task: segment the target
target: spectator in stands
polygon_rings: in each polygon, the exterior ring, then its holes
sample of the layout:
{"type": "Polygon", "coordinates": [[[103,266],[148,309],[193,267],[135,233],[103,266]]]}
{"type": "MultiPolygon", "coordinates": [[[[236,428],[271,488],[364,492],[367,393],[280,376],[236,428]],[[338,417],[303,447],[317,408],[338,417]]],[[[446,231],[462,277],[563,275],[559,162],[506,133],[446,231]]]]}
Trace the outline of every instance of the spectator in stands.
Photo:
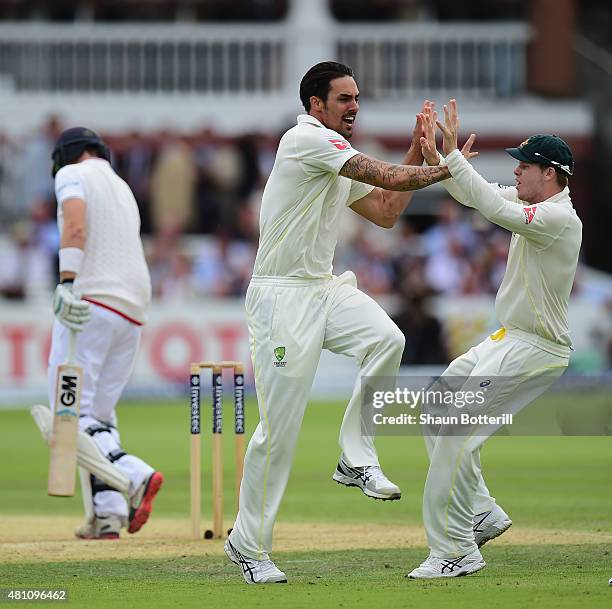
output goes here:
{"type": "Polygon", "coordinates": [[[253,244],[246,241],[231,240],[224,236],[217,238],[208,238],[201,243],[193,263],[193,284],[196,294],[203,296],[218,297],[224,297],[239,296],[245,293],[250,279],[256,252],[253,244]]]}
{"type": "Polygon", "coordinates": [[[231,232],[236,209],[241,199],[241,183],[243,179],[243,171],[245,166],[237,148],[231,141],[219,141],[216,146],[210,159],[210,167],[213,177],[213,188],[220,213],[220,229],[224,234],[231,232]]]}
{"type": "Polygon", "coordinates": [[[255,134],[246,134],[236,139],[236,147],[238,156],[240,160],[241,170],[237,186],[237,194],[241,200],[247,199],[258,185],[262,183],[259,166],[259,160],[258,139],[255,134]]]}
{"type": "Polygon", "coordinates": [[[463,293],[470,294],[496,293],[502,281],[505,269],[508,249],[508,240],[504,234],[499,231],[493,231],[485,237],[479,240],[478,246],[470,257],[470,270],[463,284],[463,293]]]}
{"type": "Polygon", "coordinates": [[[117,150],[113,149],[114,156],[113,164],[121,177],[130,185],[138,205],[141,218],[141,232],[147,234],[151,232],[151,226],[150,179],[154,162],[154,150],[152,144],[145,139],[140,133],[134,131],[129,133],[119,153],[115,154],[117,150]]]}
{"type": "Polygon", "coordinates": [[[438,293],[449,295],[455,295],[462,294],[465,290],[465,280],[470,271],[470,266],[465,256],[465,251],[459,242],[455,240],[450,240],[447,247],[429,256],[426,265],[426,275],[429,283],[438,293]]]}
{"type": "Polygon", "coordinates": [[[22,206],[19,199],[15,195],[17,165],[14,159],[18,157],[18,150],[14,141],[6,134],[0,132],[0,219],[4,223],[18,218],[23,212],[22,206]]]}
{"type": "Polygon", "coordinates": [[[217,141],[216,136],[208,129],[204,129],[197,137],[194,146],[194,157],[197,175],[196,182],[196,229],[198,233],[207,235],[215,233],[220,229],[221,221],[221,209],[216,193],[215,178],[213,163],[217,141]]]}
{"type": "Polygon", "coordinates": [[[42,202],[54,200],[54,191],[53,182],[49,170],[49,161],[54,144],[62,131],[62,127],[58,116],[52,115],[47,119],[42,128],[24,143],[19,164],[20,170],[18,200],[22,209],[31,210],[42,202]]]}
{"type": "Polygon", "coordinates": [[[174,249],[165,253],[162,259],[151,258],[150,269],[152,273],[152,278],[154,291],[153,296],[157,301],[183,303],[194,298],[196,291],[194,285],[194,277],[192,271],[192,261],[188,254],[178,249],[174,249]]]}
{"type": "Polygon", "coordinates": [[[390,259],[383,246],[379,237],[377,241],[369,240],[366,235],[367,229],[362,224],[360,230],[353,242],[353,259],[350,263],[351,268],[357,277],[358,283],[364,291],[371,295],[379,295],[389,293],[391,289],[393,278],[393,271],[390,259]]]}
{"type": "MultiPolygon", "coordinates": [[[[150,272],[153,298],[157,300],[171,299],[171,294],[177,291],[169,286],[174,283],[175,267],[177,258],[185,255],[182,251],[180,240],[181,235],[175,229],[165,229],[157,232],[150,241],[145,253],[150,272]]],[[[190,290],[181,290],[187,298],[194,295],[194,289],[190,290]]],[[[180,271],[181,281],[184,276],[184,269],[181,267],[180,271]]],[[[191,268],[189,264],[189,273],[191,273],[191,268]]]]}
{"type": "Polygon", "coordinates": [[[30,225],[23,221],[18,223],[14,224],[9,235],[11,239],[4,242],[0,252],[2,260],[2,265],[0,265],[0,296],[13,300],[20,300],[26,298],[26,290],[25,281],[29,271],[28,258],[28,253],[30,242],[30,225]]]}
{"type": "Polygon", "coordinates": [[[174,231],[183,232],[189,228],[194,218],[194,200],[196,181],[196,170],[191,147],[185,139],[177,136],[170,136],[160,154],[153,168],[151,179],[152,223],[154,231],[174,231]]]}
{"type": "Polygon", "coordinates": [[[473,231],[451,199],[444,199],[439,207],[437,223],[425,232],[423,238],[425,250],[428,255],[426,270],[428,281],[435,290],[444,294],[460,294],[464,292],[464,282],[470,271],[466,253],[474,248],[476,241],[473,231]]]}
{"type": "Polygon", "coordinates": [[[437,217],[437,222],[429,229],[423,235],[424,244],[428,255],[434,255],[439,252],[444,251],[448,252],[452,247],[451,242],[455,243],[459,246],[469,250],[475,245],[476,239],[473,230],[463,214],[457,207],[453,200],[446,197],[439,203],[437,217]]]}
{"type": "Polygon", "coordinates": [[[402,307],[393,320],[405,336],[406,342],[401,361],[401,366],[418,365],[434,365],[447,364],[450,360],[446,346],[440,321],[428,311],[427,292],[422,289],[413,289],[407,282],[401,291],[402,307]]]}

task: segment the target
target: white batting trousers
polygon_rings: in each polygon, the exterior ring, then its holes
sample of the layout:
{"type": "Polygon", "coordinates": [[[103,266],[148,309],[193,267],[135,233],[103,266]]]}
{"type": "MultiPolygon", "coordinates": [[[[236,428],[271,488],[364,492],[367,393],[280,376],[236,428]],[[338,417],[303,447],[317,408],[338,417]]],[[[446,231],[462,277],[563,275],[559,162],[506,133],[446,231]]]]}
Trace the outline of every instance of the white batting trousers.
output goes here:
{"type": "MultiPolygon", "coordinates": [[[[480,460],[480,449],[485,440],[501,426],[471,426],[461,435],[454,435],[448,426],[424,429],[426,446],[430,459],[423,500],[423,518],[431,554],[443,558],[454,558],[466,555],[477,549],[473,532],[473,516],[492,509],[495,504],[482,475],[480,460]]],[[[550,344],[550,352],[544,349],[546,341],[538,338],[539,346],[524,341],[532,336],[516,331],[508,331],[496,339],[489,337],[452,362],[442,376],[443,381],[455,390],[478,391],[483,377],[491,380],[484,410],[469,406],[470,414],[486,414],[492,416],[509,413],[516,414],[542,394],[562,375],[568,364],[568,356],[562,354],[563,348],[550,344]]]]}
{"type": "MultiPolygon", "coordinates": [[[[77,335],[76,346],[76,363],[83,368],[83,384],[81,396],[79,428],[83,431],[90,429],[92,438],[102,453],[126,474],[130,481],[131,495],[154,470],[146,463],[134,455],[124,454],[116,459],[122,452],[115,408],[132,373],[141,333],[141,328],[113,312],[92,304],[90,320],[77,335]]],[[[52,412],[55,404],[55,388],[58,365],[66,362],[70,330],[55,319],[52,332],[52,339],[48,370],[49,398],[52,412]]],[[[93,484],[94,513],[98,516],[117,516],[127,519],[128,507],[123,494],[110,490],[97,491],[93,484]]]]}
{"type": "Polygon", "coordinates": [[[248,445],[240,494],[240,509],[230,538],[233,545],[247,556],[260,560],[265,559],[272,548],[273,527],[289,476],[298,435],[322,349],[353,357],[361,370],[343,419],[339,439],[340,446],[348,463],[355,466],[379,465],[372,437],[362,436],[361,411],[361,376],[396,377],[404,347],[404,336],[379,305],[356,287],[356,279],[351,271],[329,280],[300,280],[288,278],[253,278],[247,292],[246,305],[251,348],[260,416],[260,421],[248,445]]]}

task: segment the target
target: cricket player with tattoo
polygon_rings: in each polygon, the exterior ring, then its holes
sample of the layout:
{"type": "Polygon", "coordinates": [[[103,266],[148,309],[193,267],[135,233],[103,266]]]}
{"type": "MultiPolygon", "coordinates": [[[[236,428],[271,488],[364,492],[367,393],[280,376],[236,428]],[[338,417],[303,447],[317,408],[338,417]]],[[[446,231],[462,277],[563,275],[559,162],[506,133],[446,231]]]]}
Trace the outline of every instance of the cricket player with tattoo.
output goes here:
{"type": "MultiPolygon", "coordinates": [[[[465,151],[470,149],[475,137],[470,136],[462,154],[457,150],[458,119],[456,100],[451,100],[444,109],[445,122],[439,122],[432,105],[426,103],[423,118],[425,135],[420,139],[425,162],[432,166],[447,166],[453,178],[442,183],[456,200],[479,211],[488,220],[512,232],[506,271],[496,299],[496,314],[502,328],[452,362],[437,383],[463,391],[476,391],[484,385],[488,391],[483,412],[492,416],[518,412],[547,390],[568,366],[571,346],[567,312],[581,245],[582,226],[570,199],[568,180],[575,168],[570,148],[561,138],[551,135],[534,135],[515,148],[505,150],[519,162],[514,171],[516,186],[508,187],[487,183],[465,159],[465,151]],[[444,164],[436,150],[435,123],[443,133],[444,164]]],[[[480,450],[483,443],[500,426],[475,424],[455,433],[446,426],[425,430],[425,439],[430,461],[423,497],[423,516],[430,552],[429,557],[408,575],[412,578],[456,577],[476,572],[486,565],[479,548],[505,532],[512,524],[511,519],[490,494],[483,477],[480,464],[480,450]]]]}
{"type": "Polygon", "coordinates": [[[359,91],[350,67],[334,62],[323,62],[312,67],[301,80],[300,97],[306,113],[298,116],[297,125],[286,132],[279,143],[275,163],[263,195],[260,220],[260,241],[252,279],[245,299],[260,418],[260,422],[247,448],[237,519],[224,549],[231,561],[239,565],[248,584],[286,582],[286,576],[270,559],[274,522],[289,476],[297,438],[322,349],[352,357],[359,367],[359,376],[346,410],[340,432],[339,442],[342,452],[332,480],[344,485],[358,487],[369,497],[385,500],[399,500],[402,491],[383,474],[371,436],[362,436],[361,407],[361,377],[396,377],[404,346],[404,336],[379,305],[356,287],[355,275],[349,271],[334,277],[332,263],[339,228],[346,207],[382,228],[392,228],[407,206],[413,191],[451,177],[447,167],[423,167],[419,137],[423,134],[420,114],[403,164],[386,163],[361,153],[349,144],[359,108],[359,91]]]}
{"type": "MultiPolygon", "coordinates": [[[[78,439],[78,461],[82,468],[85,463],[90,475],[81,476],[87,521],[76,533],[77,537],[88,539],[117,539],[122,527],[127,527],[129,533],[135,533],[146,523],[152,508],[152,502],[163,481],[162,474],[137,457],[121,449],[115,407],[131,375],[151,294],[151,283],[140,237],[140,219],[136,201],[129,187],[112,169],[108,147],[92,130],[75,126],[61,134],[52,153],[60,244],[59,259],[60,283],[56,288],[53,305],[55,314],[49,363],[49,393],[52,413],[54,409],[56,369],[66,359],[70,330],[77,330],[76,359],[84,372],[78,435],[89,437],[78,439]]],[[[39,408],[34,416],[43,432],[46,428],[45,413],[39,408]]]]}

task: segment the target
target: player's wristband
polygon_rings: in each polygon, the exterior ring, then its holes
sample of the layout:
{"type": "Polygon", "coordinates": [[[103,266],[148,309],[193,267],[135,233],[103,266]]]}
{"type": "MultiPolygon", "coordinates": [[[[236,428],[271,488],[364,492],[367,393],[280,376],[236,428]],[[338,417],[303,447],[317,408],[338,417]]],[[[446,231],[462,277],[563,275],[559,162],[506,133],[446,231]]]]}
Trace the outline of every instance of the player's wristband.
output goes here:
{"type": "Polygon", "coordinates": [[[69,248],[61,248],[59,251],[59,272],[73,272],[77,274],[80,272],[84,255],[83,250],[71,247],[69,248]]]}

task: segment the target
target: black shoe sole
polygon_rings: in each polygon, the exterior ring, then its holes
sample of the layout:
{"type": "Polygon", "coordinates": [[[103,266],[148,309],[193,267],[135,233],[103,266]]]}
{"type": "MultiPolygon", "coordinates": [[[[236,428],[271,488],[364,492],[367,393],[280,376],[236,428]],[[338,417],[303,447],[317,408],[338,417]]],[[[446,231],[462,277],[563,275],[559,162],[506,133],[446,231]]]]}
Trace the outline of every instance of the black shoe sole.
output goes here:
{"type": "Polygon", "coordinates": [[[356,484],[347,483],[341,482],[332,478],[333,481],[340,485],[347,487],[354,487],[360,489],[363,494],[367,497],[374,500],[387,501],[397,501],[401,499],[401,494],[398,496],[393,496],[385,498],[372,496],[366,493],[360,485],[356,484]]]}

